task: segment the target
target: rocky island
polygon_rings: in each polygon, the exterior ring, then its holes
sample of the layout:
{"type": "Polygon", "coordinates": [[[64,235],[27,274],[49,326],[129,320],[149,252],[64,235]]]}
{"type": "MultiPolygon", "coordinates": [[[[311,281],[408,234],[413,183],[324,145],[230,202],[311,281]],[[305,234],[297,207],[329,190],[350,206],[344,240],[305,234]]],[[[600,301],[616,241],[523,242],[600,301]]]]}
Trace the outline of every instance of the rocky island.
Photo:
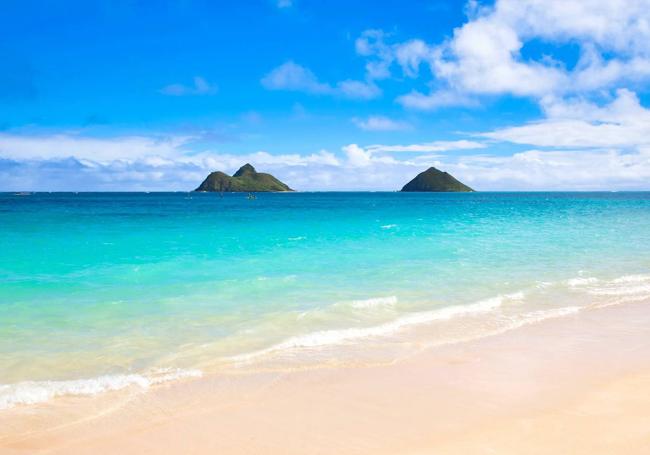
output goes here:
{"type": "Polygon", "coordinates": [[[427,170],[422,172],[404,186],[401,190],[403,192],[473,192],[474,190],[462,183],[446,172],[441,171],[432,166],[427,170]]]}
{"type": "Polygon", "coordinates": [[[290,187],[279,180],[270,174],[257,172],[253,166],[247,163],[243,166],[232,176],[219,171],[210,173],[207,177],[195,191],[202,192],[282,192],[293,191],[290,187]]]}

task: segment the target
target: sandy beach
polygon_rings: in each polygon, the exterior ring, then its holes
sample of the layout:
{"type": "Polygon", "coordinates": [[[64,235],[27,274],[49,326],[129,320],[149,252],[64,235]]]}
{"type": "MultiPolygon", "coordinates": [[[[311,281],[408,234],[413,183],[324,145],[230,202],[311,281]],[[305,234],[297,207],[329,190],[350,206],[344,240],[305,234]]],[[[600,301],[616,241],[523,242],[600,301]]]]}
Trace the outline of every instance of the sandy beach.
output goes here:
{"type": "Polygon", "coordinates": [[[221,453],[334,454],[448,454],[474,453],[521,454],[566,453],[576,454],[649,453],[650,443],[650,312],[645,304],[639,303],[593,310],[532,325],[474,341],[430,349],[389,365],[236,375],[214,375],[139,391],[109,393],[95,398],[60,398],[46,405],[18,407],[0,415],[0,453],[97,454],[221,453]]]}

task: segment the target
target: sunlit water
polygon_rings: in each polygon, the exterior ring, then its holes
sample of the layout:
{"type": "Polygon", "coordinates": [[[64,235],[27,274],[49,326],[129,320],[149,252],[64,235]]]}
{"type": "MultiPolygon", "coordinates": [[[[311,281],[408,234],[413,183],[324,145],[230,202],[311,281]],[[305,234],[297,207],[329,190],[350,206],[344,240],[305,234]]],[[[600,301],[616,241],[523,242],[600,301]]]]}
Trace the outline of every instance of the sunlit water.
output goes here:
{"type": "Polygon", "coordinates": [[[259,194],[255,201],[238,194],[38,194],[28,195],[0,194],[0,408],[44,401],[64,394],[93,394],[106,390],[148,385],[204,372],[342,364],[369,361],[390,361],[422,347],[467,340],[606,305],[650,300],[650,193],[482,193],[460,194],[338,193],[259,194]]]}

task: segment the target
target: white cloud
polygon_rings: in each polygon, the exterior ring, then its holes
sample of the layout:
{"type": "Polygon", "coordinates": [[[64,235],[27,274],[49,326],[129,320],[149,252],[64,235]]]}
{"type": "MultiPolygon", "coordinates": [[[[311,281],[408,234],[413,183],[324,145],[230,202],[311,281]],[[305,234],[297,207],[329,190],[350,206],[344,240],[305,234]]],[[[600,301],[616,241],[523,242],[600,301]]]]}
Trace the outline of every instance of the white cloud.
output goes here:
{"type": "Polygon", "coordinates": [[[291,61],[288,61],[274,69],[263,78],[261,82],[264,87],[270,90],[284,90],[299,91],[317,94],[327,94],[333,91],[332,87],[327,84],[319,82],[315,75],[308,69],[291,61]]]}
{"type": "Polygon", "coordinates": [[[382,30],[374,29],[367,29],[355,41],[355,49],[358,54],[364,56],[371,56],[378,55],[387,58],[391,57],[390,51],[384,41],[385,34],[382,30]]]}
{"type": "Polygon", "coordinates": [[[347,158],[350,165],[354,167],[364,167],[370,165],[372,156],[370,152],[368,152],[356,144],[350,144],[342,147],[343,152],[347,155],[347,158]]]}
{"type": "Polygon", "coordinates": [[[585,44],[583,47],[581,56],[572,75],[573,77],[572,86],[577,91],[591,91],[606,87],[614,86],[618,83],[635,83],[647,79],[650,75],[650,59],[647,57],[634,56],[624,61],[617,58],[606,60],[593,45],[585,44]]]}
{"type": "MultiPolygon", "coordinates": [[[[314,163],[298,159],[300,164],[268,163],[254,161],[265,157],[258,155],[215,159],[213,167],[201,167],[191,164],[175,161],[171,164],[123,163],[113,163],[96,168],[86,167],[82,173],[77,170],[66,174],[65,181],[73,181],[81,174],[89,174],[98,177],[103,189],[174,189],[185,190],[194,188],[211,169],[228,169],[222,165],[232,162],[237,164],[229,168],[230,173],[244,162],[251,161],[260,169],[271,172],[300,190],[353,189],[396,190],[418,173],[432,165],[448,171],[461,180],[474,187],[483,190],[521,189],[526,190],[549,190],[647,189],[650,176],[650,157],[641,153],[627,154],[612,151],[592,152],[581,155],[578,151],[548,152],[533,150],[516,154],[510,157],[466,157],[457,161],[446,161],[436,157],[428,157],[422,160],[394,161],[369,159],[362,149],[348,148],[347,160],[323,163],[319,157],[314,163]]],[[[51,173],[41,170],[37,175],[47,183],[48,176],[62,175],[60,170],[51,173]]],[[[68,189],[80,189],[76,185],[68,183],[68,189]]],[[[12,171],[13,176],[20,174],[12,171]]]]}
{"type": "Polygon", "coordinates": [[[192,136],[161,136],[157,137],[139,136],[123,136],[111,138],[96,138],[65,134],[33,136],[28,136],[0,133],[0,157],[22,160],[29,159],[48,159],[72,157],[97,161],[110,161],[124,159],[135,159],[153,155],[165,157],[178,156],[180,148],[191,140],[192,136]]]}
{"type": "Polygon", "coordinates": [[[436,141],[425,143],[405,145],[371,145],[365,148],[369,151],[374,153],[381,152],[414,152],[419,153],[426,152],[441,152],[455,150],[478,149],[487,147],[484,143],[467,140],[459,140],[455,141],[436,141]]]}
{"type": "Polygon", "coordinates": [[[447,90],[438,90],[428,94],[424,94],[416,91],[413,91],[407,94],[399,96],[396,101],[404,107],[422,111],[438,109],[442,107],[457,106],[474,106],[478,104],[475,100],[458,92],[447,90]]]}
{"type": "Polygon", "coordinates": [[[542,101],[542,105],[547,115],[547,119],[523,125],[503,128],[482,134],[485,138],[522,144],[551,147],[635,147],[650,144],[650,110],[643,108],[636,95],[628,90],[622,89],[617,91],[616,98],[608,104],[601,107],[593,103],[581,99],[567,100],[547,98],[542,101]]]}
{"type": "MultiPolygon", "coordinates": [[[[509,93],[520,96],[542,96],[556,91],[566,85],[566,76],[562,70],[539,62],[523,61],[520,53],[523,43],[512,24],[502,21],[499,15],[494,13],[471,21],[454,31],[453,38],[436,49],[431,64],[435,75],[459,91],[478,94],[500,94],[509,93]]],[[[508,2],[497,2],[497,12],[500,5],[508,2]]]]}
{"type": "Polygon", "coordinates": [[[373,152],[356,144],[351,144],[342,148],[347,160],[340,160],[339,166],[309,166],[309,173],[296,174],[292,184],[301,189],[376,190],[398,190],[418,173],[432,166],[448,171],[458,179],[479,190],[637,190],[650,188],[650,150],[628,153],[611,150],[577,150],[551,151],[529,150],[508,156],[482,155],[448,156],[424,155],[403,160],[377,155],[373,152]]]}
{"type": "MultiPolygon", "coordinates": [[[[242,154],[234,154],[208,150],[198,153],[186,150],[184,139],[113,138],[109,139],[55,136],[32,138],[3,134],[0,140],[0,189],[8,191],[17,190],[190,190],[196,187],[210,171],[219,170],[231,173],[248,161],[262,171],[271,172],[298,190],[397,190],[420,171],[432,166],[448,171],[461,180],[478,189],[648,189],[650,180],[650,145],[626,151],[611,149],[578,149],[547,151],[531,150],[507,156],[495,156],[482,143],[468,140],[444,141],[405,145],[375,145],[364,147],[354,144],[345,145],[338,154],[322,150],[315,153],[297,154],[258,152],[242,154]],[[482,148],[485,154],[437,154],[446,151],[482,148]],[[398,152],[413,152],[405,159],[398,152]],[[125,150],[116,158],[111,158],[117,150],[125,150]]],[[[612,102],[610,109],[598,114],[598,118],[624,118],[626,114],[617,112],[616,103],[625,104],[625,98],[612,102]]]]}
{"type": "Polygon", "coordinates": [[[395,63],[400,66],[403,75],[412,78],[418,75],[421,63],[431,60],[434,49],[421,40],[415,39],[402,43],[388,44],[384,41],[388,35],[381,30],[370,29],[363,32],[355,42],[355,49],[358,54],[369,59],[366,65],[367,78],[374,80],[385,79],[391,76],[391,66],[395,63]]]}
{"type": "Polygon", "coordinates": [[[188,86],[181,84],[172,84],[165,87],[159,91],[163,94],[173,96],[196,95],[208,95],[215,94],[218,90],[217,86],[206,81],[203,77],[195,76],[193,79],[193,85],[188,86]]]}
{"type": "Polygon", "coordinates": [[[510,25],[526,38],[537,36],[554,41],[563,41],[574,39],[591,42],[605,49],[619,52],[646,53],[650,52],[650,29],[648,19],[650,12],[650,0],[595,0],[568,2],[561,0],[529,0],[524,2],[513,0],[500,0],[493,11],[488,14],[496,20],[510,25]]]}
{"type": "Polygon", "coordinates": [[[386,43],[391,36],[380,30],[367,30],[355,41],[356,53],[367,58],[366,71],[377,79],[389,78],[393,64],[399,65],[404,76],[417,78],[423,65],[431,69],[433,89],[428,95],[415,90],[398,98],[398,102],[408,108],[431,109],[458,104],[467,105],[477,96],[512,95],[540,99],[550,96],[574,96],[582,94],[597,94],[602,90],[614,89],[625,83],[638,83],[650,80],[650,0],[595,0],[568,2],[564,0],[497,0],[493,7],[479,7],[477,2],[469,2],[469,20],[454,30],[453,35],[442,43],[430,44],[416,38],[399,43],[386,43]],[[554,52],[563,57],[564,45],[577,45],[580,53],[578,63],[573,67],[553,57],[554,52]],[[532,42],[546,46],[543,56],[526,55],[525,45],[532,42]]]}
{"type": "Polygon", "coordinates": [[[360,37],[355,40],[355,49],[358,55],[371,58],[366,64],[366,73],[368,78],[372,80],[380,80],[390,77],[390,67],[394,59],[394,53],[391,46],[386,45],[384,41],[385,34],[382,30],[370,29],[363,32],[360,37]]]}
{"type": "Polygon", "coordinates": [[[339,163],[334,155],[324,150],[314,154],[305,155],[295,154],[272,154],[262,151],[240,155],[207,151],[197,152],[192,150],[188,144],[195,137],[187,136],[152,137],[140,136],[121,136],[110,138],[101,138],[67,135],[63,134],[48,136],[27,136],[7,134],[0,134],[0,158],[18,161],[39,161],[73,159],[86,163],[97,165],[113,163],[144,163],[151,166],[173,165],[177,163],[193,164],[200,167],[209,167],[220,166],[227,170],[239,168],[242,160],[250,160],[261,164],[276,165],[301,166],[314,163],[335,165],[339,163]]]}
{"type": "MultiPolygon", "coordinates": [[[[117,146],[128,146],[133,144],[130,138],[96,139],[76,138],[76,144],[71,149],[77,156],[71,153],[66,156],[55,147],[49,146],[43,138],[36,143],[41,148],[45,147],[51,153],[32,153],[26,148],[15,148],[13,153],[8,153],[6,148],[0,151],[0,190],[85,191],[151,191],[190,190],[196,188],[209,172],[220,170],[232,173],[247,161],[292,183],[290,175],[299,176],[307,181],[311,172],[322,168],[337,169],[344,165],[348,166],[347,162],[324,150],[309,154],[271,154],[265,151],[243,154],[232,154],[207,151],[199,153],[191,153],[179,147],[141,149],[139,153],[123,153],[121,158],[110,159],[111,151],[117,146]]],[[[26,137],[12,142],[2,142],[6,146],[32,144],[26,137]]],[[[61,136],[51,136],[50,140],[56,143],[61,136]]],[[[70,139],[67,143],[72,143],[75,139],[70,139]]]]}
{"type": "Polygon", "coordinates": [[[381,90],[371,81],[363,81],[347,80],[339,82],[335,86],[319,81],[312,71],[292,61],[288,61],[272,70],[272,71],[262,78],[261,82],[264,87],[270,90],[279,90],[296,91],[315,94],[339,96],[354,99],[370,99],[375,98],[381,95],[381,90]]]}
{"type": "Polygon", "coordinates": [[[404,74],[409,77],[416,77],[419,72],[420,65],[431,58],[432,50],[423,40],[409,40],[405,43],[395,46],[394,50],[396,59],[402,69],[404,74]]]}
{"type": "Polygon", "coordinates": [[[584,190],[646,190],[650,188],[648,182],[650,178],[650,153],[643,151],[628,153],[612,150],[582,150],[548,151],[531,150],[508,156],[471,156],[461,157],[458,162],[446,165],[446,169],[462,181],[482,190],[584,190]]]}
{"type": "Polygon", "coordinates": [[[239,155],[210,151],[197,152],[189,150],[192,136],[157,137],[131,136],[108,138],[94,138],[75,135],[25,136],[0,133],[0,181],[4,190],[186,190],[194,188],[211,170],[233,171],[247,161],[266,171],[271,172],[299,190],[396,190],[417,173],[431,165],[446,170],[473,187],[483,190],[527,189],[546,190],[650,189],[650,111],[641,106],[635,94],[627,90],[619,90],[615,98],[601,107],[581,98],[570,99],[544,98],[543,105],[547,118],[542,121],[495,130],[482,135],[490,140],[568,149],[564,150],[531,150],[507,156],[493,154],[486,143],[466,139],[402,145],[375,144],[363,147],[353,143],[343,147],[339,155],[325,151],[309,154],[272,154],[263,151],[239,155]],[[482,149],[482,154],[442,154],[447,151],[482,149]],[[397,155],[402,152],[409,153],[405,159],[397,155]]]}
{"type": "Polygon", "coordinates": [[[395,120],[389,118],[384,116],[371,116],[365,119],[357,118],[353,118],[352,121],[356,126],[363,130],[370,131],[398,131],[411,129],[412,127],[408,122],[395,120]]]}
{"type": "Polygon", "coordinates": [[[351,80],[347,80],[338,83],[336,93],[348,98],[359,99],[373,99],[381,96],[382,92],[373,82],[367,82],[351,80]]]}

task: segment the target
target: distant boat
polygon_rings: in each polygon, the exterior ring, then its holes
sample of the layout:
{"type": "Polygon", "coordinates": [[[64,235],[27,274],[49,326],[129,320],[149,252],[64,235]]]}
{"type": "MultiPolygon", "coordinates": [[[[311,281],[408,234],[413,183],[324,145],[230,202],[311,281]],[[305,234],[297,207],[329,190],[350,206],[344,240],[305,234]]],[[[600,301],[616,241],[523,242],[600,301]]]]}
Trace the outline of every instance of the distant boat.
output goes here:
{"type": "Polygon", "coordinates": [[[16,196],[29,196],[33,194],[30,192],[17,192],[13,194],[16,196]]]}

